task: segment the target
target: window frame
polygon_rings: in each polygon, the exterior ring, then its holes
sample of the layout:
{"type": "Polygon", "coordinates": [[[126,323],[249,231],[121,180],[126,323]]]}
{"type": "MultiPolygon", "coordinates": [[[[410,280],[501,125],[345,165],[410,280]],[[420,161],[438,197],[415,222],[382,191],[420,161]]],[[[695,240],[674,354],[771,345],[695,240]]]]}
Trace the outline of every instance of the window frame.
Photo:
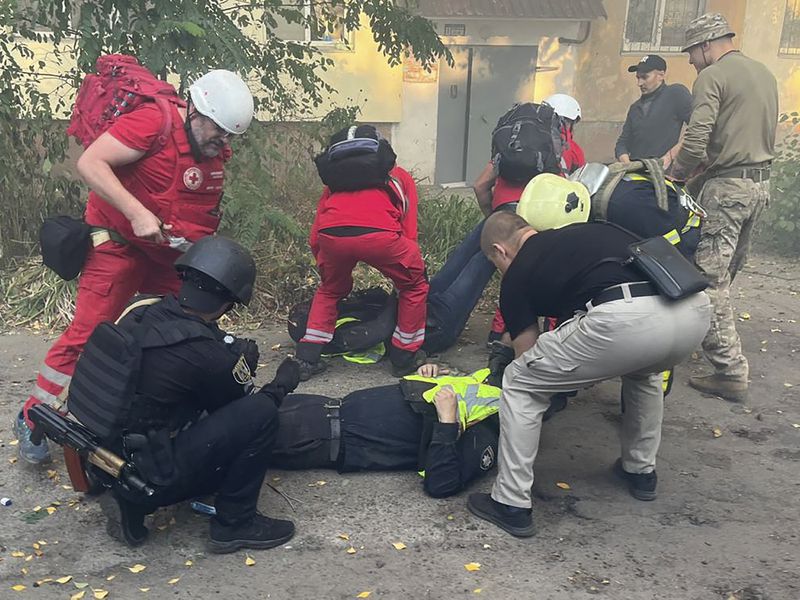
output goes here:
{"type": "Polygon", "coordinates": [[[783,19],[781,27],[781,33],[778,45],[778,57],[800,59],[800,0],[786,0],[783,15],[783,19]],[[790,1],[793,2],[793,6],[795,17],[792,21],[795,21],[796,35],[795,46],[788,45],[784,46],[784,37],[786,30],[789,14],[790,1]]]}
{"type": "MultiPolygon", "coordinates": [[[[341,50],[346,51],[352,49],[352,32],[343,27],[341,39],[323,40],[313,40],[311,27],[310,24],[304,27],[304,41],[319,49],[326,50],[341,50]]],[[[313,8],[313,0],[303,0],[303,13],[306,19],[310,19],[313,8]]]]}
{"type": "MultiPolygon", "coordinates": [[[[649,42],[629,42],[627,39],[628,21],[630,10],[631,0],[626,0],[626,7],[625,18],[623,24],[621,54],[638,54],[647,53],[670,54],[681,54],[682,46],[661,46],[661,39],[664,19],[666,12],[667,5],[670,0],[655,0],[656,4],[656,13],[654,18],[649,42]]],[[[707,0],[698,0],[698,7],[697,16],[703,14],[707,8],[707,0]]]]}

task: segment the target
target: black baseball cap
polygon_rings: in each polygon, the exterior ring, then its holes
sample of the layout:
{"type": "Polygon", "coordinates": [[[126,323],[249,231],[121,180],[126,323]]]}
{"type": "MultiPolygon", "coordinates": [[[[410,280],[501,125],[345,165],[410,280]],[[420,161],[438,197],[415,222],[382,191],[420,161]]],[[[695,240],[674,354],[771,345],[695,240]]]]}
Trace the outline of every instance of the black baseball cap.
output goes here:
{"type": "Polygon", "coordinates": [[[667,65],[664,59],[657,55],[646,55],[635,65],[633,65],[628,68],[628,72],[646,73],[655,70],[659,70],[666,71],[667,65]]]}

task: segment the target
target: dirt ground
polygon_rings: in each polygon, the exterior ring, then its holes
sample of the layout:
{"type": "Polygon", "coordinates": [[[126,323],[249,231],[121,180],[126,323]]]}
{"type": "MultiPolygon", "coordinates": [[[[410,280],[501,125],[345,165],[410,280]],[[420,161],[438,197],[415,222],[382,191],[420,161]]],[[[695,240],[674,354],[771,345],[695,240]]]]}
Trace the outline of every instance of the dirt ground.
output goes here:
{"type": "MultiPolygon", "coordinates": [[[[800,519],[800,327],[800,268],[793,261],[755,258],[736,283],[735,307],[751,368],[751,398],[745,406],[695,394],[686,384],[687,377],[706,368],[697,355],[678,368],[675,389],[667,400],[663,442],[658,462],[659,498],[650,504],[634,500],[611,474],[610,467],[618,455],[619,383],[611,381],[583,392],[545,426],[536,471],[534,511],[539,534],[520,541],[467,513],[466,493],[490,489],[492,474],[472,485],[469,491],[444,501],[425,497],[416,473],[338,475],[333,471],[269,472],[267,482],[293,499],[293,506],[265,485],[260,504],[262,512],[295,520],[298,534],[289,544],[274,550],[218,556],[206,553],[207,517],[193,514],[185,504],[157,512],[151,525],[151,540],[135,551],[109,540],[97,502],[72,491],[60,457],[47,469],[34,469],[16,462],[10,424],[32,381],[51,338],[20,330],[0,336],[0,493],[14,500],[12,506],[0,507],[0,598],[86,598],[168,598],[400,598],[585,599],[788,600],[799,599],[800,519]],[[63,583],[38,581],[72,576],[63,583]],[[147,568],[136,573],[128,569],[139,563],[147,568]],[[467,570],[468,563],[480,563],[478,570],[467,570]]],[[[300,389],[333,395],[392,381],[385,366],[364,367],[335,362],[332,369],[300,389]]],[[[441,358],[465,372],[483,366],[488,315],[476,315],[460,344],[441,358]]],[[[281,323],[256,332],[267,364],[258,378],[265,381],[285,354],[289,340],[281,323]]]]}

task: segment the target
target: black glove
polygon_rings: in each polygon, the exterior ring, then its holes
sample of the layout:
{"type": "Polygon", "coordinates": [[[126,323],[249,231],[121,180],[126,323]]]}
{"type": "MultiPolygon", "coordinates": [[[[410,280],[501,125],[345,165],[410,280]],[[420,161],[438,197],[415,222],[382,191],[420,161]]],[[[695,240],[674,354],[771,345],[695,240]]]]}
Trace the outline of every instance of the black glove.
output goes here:
{"type": "Polygon", "coordinates": [[[255,376],[258,367],[258,363],[260,355],[257,343],[255,340],[243,338],[237,338],[230,346],[232,353],[243,356],[250,370],[251,376],[255,376]]]}
{"type": "Polygon", "coordinates": [[[279,407],[284,397],[296,389],[300,381],[300,372],[298,363],[294,360],[290,358],[286,358],[279,366],[273,380],[262,387],[259,391],[273,398],[277,407],[279,407]]]}

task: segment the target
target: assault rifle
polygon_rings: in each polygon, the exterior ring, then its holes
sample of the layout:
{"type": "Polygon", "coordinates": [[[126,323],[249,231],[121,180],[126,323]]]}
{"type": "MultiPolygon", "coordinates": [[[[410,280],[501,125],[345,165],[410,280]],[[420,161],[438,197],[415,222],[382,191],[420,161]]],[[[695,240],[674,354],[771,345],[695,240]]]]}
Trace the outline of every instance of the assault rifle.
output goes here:
{"type": "Polygon", "coordinates": [[[89,491],[92,487],[88,480],[85,468],[85,461],[93,465],[130,488],[151,497],[155,491],[135,473],[135,467],[116,454],[102,447],[97,437],[83,425],[61,414],[50,406],[43,404],[36,404],[28,410],[28,417],[34,425],[31,436],[33,444],[39,444],[45,436],[64,448],[66,465],[74,488],[78,491],[89,491]]]}

